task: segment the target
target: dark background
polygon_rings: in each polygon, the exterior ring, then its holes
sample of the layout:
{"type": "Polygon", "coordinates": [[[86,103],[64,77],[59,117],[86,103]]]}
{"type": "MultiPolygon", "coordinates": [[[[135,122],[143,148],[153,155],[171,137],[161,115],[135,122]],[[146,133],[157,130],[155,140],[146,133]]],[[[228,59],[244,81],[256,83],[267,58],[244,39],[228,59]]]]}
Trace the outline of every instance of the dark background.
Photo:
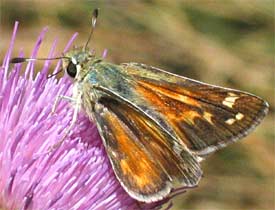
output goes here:
{"type": "Polygon", "coordinates": [[[94,8],[100,7],[100,13],[96,30],[92,39],[91,46],[101,55],[104,49],[108,49],[107,59],[112,62],[117,63],[134,61],[151,65],[195,79],[218,85],[247,91],[260,96],[268,101],[271,107],[269,114],[258,128],[243,141],[229,146],[225,149],[216,153],[203,162],[204,177],[201,181],[198,188],[191,190],[183,196],[176,197],[173,209],[218,209],[238,210],[245,209],[274,209],[274,79],[274,4],[272,0],[197,0],[181,1],[177,0],[169,1],[154,0],[132,1],[128,0],[90,1],[0,1],[0,61],[7,50],[15,19],[19,20],[20,24],[14,52],[14,56],[23,48],[26,55],[30,55],[36,39],[44,26],[50,26],[38,57],[46,57],[54,39],[58,38],[58,47],[57,52],[61,52],[67,42],[74,32],[80,33],[75,45],[84,45],[89,34],[91,22],[91,14],[94,8]]]}

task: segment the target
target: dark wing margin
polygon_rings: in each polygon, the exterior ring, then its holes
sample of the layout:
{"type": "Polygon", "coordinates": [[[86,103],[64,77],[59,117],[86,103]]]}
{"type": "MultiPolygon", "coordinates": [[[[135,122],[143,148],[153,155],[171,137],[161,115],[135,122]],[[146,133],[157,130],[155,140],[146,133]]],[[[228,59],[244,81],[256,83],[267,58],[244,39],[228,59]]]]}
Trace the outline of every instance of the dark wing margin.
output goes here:
{"type": "Polygon", "coordinates": [[[150,112],[163,122],[162,124],[174,137],[178,139],[192,151],[201,156],[207,155],[222,147],[247,135],[257,126],[268,112],[268,103],[262,99],[254,95],[240,91],[207,84],[169,73],[159,69],[142,64],[132,63],[127,64],[122,64],[122,66],[133,79],[135,82],[135,90],[143,100],[135,100],[134,104],[145,112],[150,112]],[[143,103],[138,102],[143,101],[143,103]]]}
{"type": "Polygon", "coordinates": [[[96,105],[94,114],[100,134],[103,139],[105,147],[115,173],[125,190],[134,198],[140,201],[147,202],[151,202],[160,200],[169,194],[172,188],[174,183],[178,183],[182,186],[191,187],[196,185],[201,177],[202,173],[197,157],[175,139],[148,117],[125,103],[116,100],[109,97],[101,97],[96,105]]]}

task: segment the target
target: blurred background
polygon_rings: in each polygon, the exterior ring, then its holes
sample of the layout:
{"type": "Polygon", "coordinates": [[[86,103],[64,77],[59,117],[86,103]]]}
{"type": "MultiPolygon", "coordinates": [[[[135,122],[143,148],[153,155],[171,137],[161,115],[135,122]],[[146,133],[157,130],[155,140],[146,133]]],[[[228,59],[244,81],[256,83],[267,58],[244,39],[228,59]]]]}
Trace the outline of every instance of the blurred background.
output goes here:
{"type": "MultiPolygon", "coordinates": [[[[90,45],[101,55],[104,49],[108,49],[107,59],[112,62],[117,63],[134,61],[151,65],[204,82],[247,91],[260,96],[268,101],[270,105],[270,110],[268,115],[259,127],[243,141],[233,144],[209,157],[203,164],[204,176],[197,188],[175,198],[173,209],[238,210],[244,209],[267,210],[275,209],[274,202],[274,178],[275,172],[274,153],[274,80],[274,2],[270,0],[166,0],[146,0],[132,1],[128,0],[72,1],[42,0],[38,1],[14,0],[5,1],[0,0],[0,62],[7,49],[15,20],[20,21],[19,29],[13,55],[17,55],[20,49],[24,50],[26,56],[31,54],[36,39],[44,26],[50,26],[38,57],[46,57],[53,41],[57,38],[58,44],[57,55],[62,52],[63,48],[74,32],[80,32],[75,45],[84,45],[89,34],[91,22],[91,14],[94,8],[100,8],[98,24],[90,45]]],[[[37,62],[38,67],[43,64],[37,62]]]]}

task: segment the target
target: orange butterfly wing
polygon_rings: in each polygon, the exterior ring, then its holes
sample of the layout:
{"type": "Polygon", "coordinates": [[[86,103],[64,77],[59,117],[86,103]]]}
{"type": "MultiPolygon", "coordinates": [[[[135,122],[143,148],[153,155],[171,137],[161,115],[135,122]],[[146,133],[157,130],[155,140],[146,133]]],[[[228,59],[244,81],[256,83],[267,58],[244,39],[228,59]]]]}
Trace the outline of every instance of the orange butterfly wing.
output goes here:
{"type": "Polygon", "coordinates": [[[191,187],[197,184],[202,174],[197,158],[186,148],[180,144],[146,115],[142,115],[136,110],[123,103],[109,97],[101,97],[99,101],[95,106],[95,110],[94,114],[101,135],[104,141],[107,153],[110,159],[116,175],[127,192],[133,197],[141,201],[150,202],[159,200],[166,196],[171,190],[174,182],[180,183],[182,186],[191,187]]]}
{"type": "Polygon", "coordinates": [[[162,122],[163,127],[171,133],[175,137],[180,140],[191,150],[202,156],[206,155],[224,146],[245,136],[256,127],[266,114],[268,110],[268,105],[265,101],[258,97],[248,93],[239,91],[206,84],[193,80],[166,72],[156,68],[147,66],[143,64],[130,63],[122,65],[127,73],[132,76],[135,83],[135,90],[143,100],[136,100],[132,102],[144,112],[150,111],[153,116],[158,120],[162,122]],[[148,103],[145,106],[144,102],[148,103]]]}

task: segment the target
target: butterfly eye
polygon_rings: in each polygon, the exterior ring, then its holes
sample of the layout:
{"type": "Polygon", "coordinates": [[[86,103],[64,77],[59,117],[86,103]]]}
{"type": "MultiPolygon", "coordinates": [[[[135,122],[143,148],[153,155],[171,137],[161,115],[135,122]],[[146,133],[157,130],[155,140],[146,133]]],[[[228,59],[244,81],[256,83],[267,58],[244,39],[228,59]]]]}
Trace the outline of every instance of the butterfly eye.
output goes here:
{"type": "Polygon", "coordinates": [[[73,78],[75,78],[76,74],[77,74],[77,70],[76,66],[73,62],[69,62],[69,63],[66,70],[69,76],[73,78]]]}

